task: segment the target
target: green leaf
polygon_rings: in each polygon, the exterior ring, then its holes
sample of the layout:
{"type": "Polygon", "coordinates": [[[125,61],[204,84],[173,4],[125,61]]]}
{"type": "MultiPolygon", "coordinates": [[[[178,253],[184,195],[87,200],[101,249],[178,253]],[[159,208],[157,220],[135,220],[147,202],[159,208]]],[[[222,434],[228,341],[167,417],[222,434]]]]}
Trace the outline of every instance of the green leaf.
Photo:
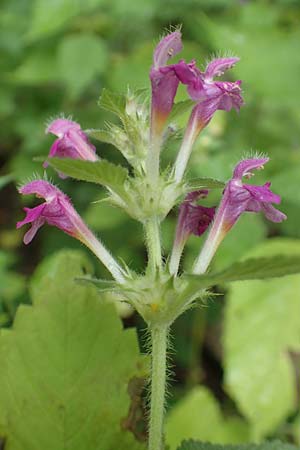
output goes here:
{"type": "Polygon", "coordinates": [[[271,257],[251,258],[244,261],[235,263],[222,271],[215,273],[204,275],[185,275],[193,285],[198,287],[200,289],[219,284],[236,281],[252,280],[282,277],[288,275],[295,274],[300,272],[300,255],[286,255],[278,254],[271,257]]]}
{"type": "Polygon", "coordinates": [[[218,20],[217,16],[212,19],[204,15],[200,18],[204,21],[199,25],[201,33],[205,33],[211,45],[223,52],[230,49],[241,58],[242,64],[237,64],[234,70],[237,79],[246,79],[249,86],[249,92],[257,93],[260,98],[266,100],[275,106],[282,108],[283,101],[286,108],[295,107],[299,104],[299,93],[297,87],[300,64],[300,58],[297,51],[300,34],[299,27],[291,27],[287,30],[282,30],[279,23],[281,9],[269,8],[265,3],[255,4],[251,1],[240,12],[235,21],[234,25],[225,21],[223,16],[218,20]],[[285,75],[285,68],[288,64],[292,75],[281,90],[282,79],[285,75]],[[258,47],[260,55],[259,61],[256,54],[258,47]],[[281,66],[277,68],[277,61],[281,61],[281,66]],[[270,78],[269,73],[275,74],[270,78]],[[273,94],[278,91],[278,95],[273,94]]]}
{"type": "Polygon", "coordinates": [[[171,122],[175,120],[183,114],[187,112],[192,108],[195,103],[194,101],[187,99],[189,100],[186,100],[175,103],[169,116],[168,121],[171,122]]]}
{"type": "Polygon", "coordinates": [[[126,98],[124,95],[109,91],[108,89],[104,88],[99,99],[98,104],[100,107],[108,111],[113,113],[119,117],[123,117],[125,112],[126,102],[126,98]]]}
{"type": "Polygon", "coordinates": [[[123,167],[118,165],[118,166],[103,159],[95,162],[69,158],[49,158],[48,163],[57,170],[73,178],[93,183],[100,184],[112,189],[118,193],[123,190],[125,182],[128,176],[128,171],[123,167]]]}
{"type": "Polygon", "coordinates": [[[191,391],[181,400],[176,404],[167,417],[166,426],[166,443],[170,446],[170,450],[175,450],[182,440],[186,438],[200,439],[205,441],[208,440],[213,442],[226,443],[231,443],[246,442],[248,437],[247,424],[238,417],[224,418],[216,401],[208,389],[204,387],[196,387],[191,391]]]}
{"type": "Polygon", "coordinates": [[[53,48],[45,49],[34,48],[32,51],[28,52],[21,63],[11,75],[11,79],[16,83],[22,85],[27,85],[32,86],[41,85],[52,82],[56,82],[59,78],[57,67],[56,55],[53,48]]]}
{"type": "Polygon", "coordinates": [[[58,52],[57,56],[58,60],[58,69],[60,78],[64,81],[71,96],[75,98],[79,96],[95,77],[95,76],[104,72],[107,67],[108,57],[106,45],[102,39],[95,35],[88,33],[82,33],[78,35],[72,35],[63,39],[58,48],[58,52]]]}
{"type": "Polygon", "coordinates": [[[101,142],[107,143],[110,144],[115,145],[115,141],[113,137],[109,131],[105,130],[89,129],[90,130],[85,130],[85,133],[89,135],[91,137],[101,142]]]}
{"type": "Polygon", "coordinates": [[[299,450],[299,448],[292,445],[283,443],[279,441],[270,442],[266,442],[261,444],[256,444],[234,445],[219,445],[208,443],[198,442],[190,440],[191,441],[184,441],[181,445],[177,450],[299,450]]]}
{"type": "MultiPolygon", "coordinates": [[[[299,320],[300,302],[299,294],[300,290],[300,274],[279,279],[264,281],[247,281],[231,286],[227,300],[225,314],[225,331],[224,338],[225,360],[225,384],[227,390],[251,425],[253,439],[259,439],[272,433],[280,423],[290,415],[296,408],[296,386],[294,369],[289,351],[300,352],[300,324],[299,320]]],[[[282,254],[281,259],[283,265],[291,258],[300,258],[300,241],[289,239],[271,239],[258,247],[249,255],[257,257],[263,255],[270,260],[275,259],[279,264],[278,254],[282,254]]]]}
{"type": "Polygon", "coordinates": [[[51,2],[44,0],[34,0],[32,7],[32,17],[28,33],[26,37],[30,41],[38,39],[56,33],[67,25],[70,21],[80,14],[86,13],[97,6],[103,4],[103,0],[51,0],[51,2]]]}
{"type": "Polygon", "coordinates": [[[92,285],[96,287],[98,291],[111,291],[115,289],[117,285],[116,281],[94,278],[89,276],[85,276],[83,277],[76,277],[75,280],[76,281],[83,284],[87,284],[92,285]]]}
{"type": "Polygon", "coordinates": [[[124,330],[113,306],[103,302],[92,287],[82,286],[74,282],[74,277],[83,276],[86,259],[80,252],[64,251],[54,256],[35,276],[32,290],[33,306],[21,306],[18,311],[13,328],[9,330],[2,330],[0,334],[0,357],[1,361],[0,384],[0,409],[4,414],[8,450],[58,449],[73,450],[81,449],[90,450],[109,450],[117,448],[140,450],[144,448],[124,426],[130,408],[129,381],[136,377],[145,376],[144,361],[140,356],[136,334],[133,329],[124,330]]]}
{"type": "Polygon", "coordinates": [[[69,20],[79,13],[80,9],[80,2],[72,0],[55,0],[48,2],[45,0],[35,0],[32,6],[32,19],[27,37],[30,41],[44,35],[49,35],[63,27],[69,20]]]}
{"type": "Polygon", "coordinates": [[[224,182],[211,178],[204,177],[200,178],[195,178],[190,180],[187,187],[187,192],[189,192],[200,189],[219,189],[224,188],[225,184],[224,182]]]}

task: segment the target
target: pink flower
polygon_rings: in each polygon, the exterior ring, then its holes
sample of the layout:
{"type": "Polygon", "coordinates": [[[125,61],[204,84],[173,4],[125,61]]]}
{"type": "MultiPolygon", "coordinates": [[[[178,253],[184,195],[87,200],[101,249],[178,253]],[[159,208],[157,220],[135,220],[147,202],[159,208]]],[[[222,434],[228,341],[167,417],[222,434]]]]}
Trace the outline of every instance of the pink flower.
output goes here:
{"type": "Polygon", "coordinates": [[[256,186],[243,183],[242,178],[246,176],[248,178],[252,176],[252,170],[262,168],[269,160],[269,158],[254,158],[243,160],[235,167],[232,179],[228,182],[223,194],[223,198],[218,211],[218,215],[222,216],[222,227],[228,231],[234,225],[243,212],[263,212],[267,219],[273,222],[281,222],[286,219],[286,215],[275,208],[272,204],[279,204],[281,200],[280,196],[273,193],[270,189],[271,182],[266,183],[262,186],[256,186]]]}
{"type": "Polygon", "coordinates": [[[216,250],[228,232],[234,225],[244,212],[262,212],[269,221],[276,222],[281,222],[287,218],[285,214],[275,208],[272,204],[279,204],[281,200],[280,196],[274,193],[270,189],[271,182],[267,182],[262,186],[251,185],[243,183],[242,177],[250,178],[253,174],[252,169],[262,169],[269,160],[269,158],[257,158],[245,159],[238,163],[234,170],[232,179],[229,180],[224,190],[222,199],[209,234],[194,268],[195,273],[204,273],[208,266],[216,250]]]}
{"type": "Polygon", "coordinates": [[[214,113],[218,110],[224,110],[229,111],[233,108],[238,111],[244,103],[241,93],[241,80],[234,82],[214,81],[213,78],[221,75],[236,64],[240,58],[220,58],[212,61],[208,64],[205,71],[201,72],[196,66],[195,61],[189,64],[182,61],[175,68],[176,73],[181,82],[188,86],[188,92],[192,100],[198,102],[194,108],[194,114],[201,125],[201,127],[206,126],[211,119],[214,113]]]}
{"type": "Polygon", "coordinates": [[[23,186],[19,189],[20,193],[25,195],[34,194],[39,198],[43,198],[45,202],[33,208],[24,208],[27,217],[17,223],[17,228],[19,228],[26,224],[31,224],[31,227],[24,236],[24,243],[29,244],[36,234],[40,227],[41,227],[46,223],[52,226],[59,228],[66,233],[84,242],[86,241],[86,237],[90,232],[74,208],[69,198],[55,186],[48,182],[43,180],[35,180],[23,186]]]}
{"type": "Polygon", "coordinates": [[[180,205],[177,229],[177,235],[180,240],[186,240],[191,233],[197,236],[201,236],[206,230],[210,224],[214,217],[215,211],[215,207],[207,207],[197,204],[197,201],[200,199],[206,198],[208,194],[208,190],[197,190],[199,191],[194,191],[188,194],[182,204],[180,205]]]}
{"type": "Polygon", "coordinates": [[[122,269],[103,245],[93,234],[73,207],[69,198],[55,186],[48,182],[43,180],[35,180],[23,186],[19,189],[20,193],[25,195],[34,194],[39,198],[43,198],[45,202],[33,208],[24,208],[26,214],[25,218],[17,223],[17,229],[26,224],[31,224],[31,228],[24,234],[24,243],[29,244],[42,226],[47,223],[48,225],[57,227],[69,235],[76,238],[89,248],[99,259],[111,273],[116,280],[121,283],[125,281],[125,271],[122,269]]]}
{"type": "Polygon", "coordinates": [[[208,64],[205,71],[203,73],[196,67],[195,60],[188,64],[182,61],[175,66],[175,71],[180,81],[188,86],[187,89],[190,96],[196,103],[192,111],[181,146],[176,160],[174,176],[177,182],[181,181],[185,171],[195,141],[201,131],[210,121],[214,114],[218,110],[224,110],[228,111],[233,108],[238,111],[244,103],[241,94],[241,81],[231,82],[226,82],[214,81],[213,77],[222,75],[227,70],[233,66],[240,59],[236,58],[220,58],[214,60],[208,64]]]}
{"type": "MultiPolygon", "coordinates": [[[[52,145],[48,156],[49,158],[53,157],[66,158],[81,159],[85,160],[96,161],[98,158],[95,152],[96,150],[95,146],[89,142],[88,138],[82,130],[79,124],[70,120],[61,118],[63,119],[57,119],[51,122],[46,131],[46,133],[52,133],[58,137],[52,145]]],[[[44,167],[48,166],[48,162],[44,162],[44,167]]],[[[62,174],[58,174],[63,178],[66,177],[62,174]]]]}

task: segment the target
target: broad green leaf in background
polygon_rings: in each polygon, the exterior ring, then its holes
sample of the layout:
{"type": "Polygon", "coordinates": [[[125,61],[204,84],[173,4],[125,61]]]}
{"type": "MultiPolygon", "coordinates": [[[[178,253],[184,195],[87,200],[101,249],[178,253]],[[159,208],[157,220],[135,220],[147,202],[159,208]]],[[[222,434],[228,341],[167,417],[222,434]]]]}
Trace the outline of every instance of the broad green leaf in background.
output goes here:
{"type": "Polygon", "coordinates": [[[123,167],[109,162],[103,159],[94,162],[68,158],[51,158],[47,160],[51,166],[69,176],[80,180],[103,185],[112,189],[117,193],[123,190],[125,181],[128,175],[128,171],[123,167]]]}
{"type": "Polygon", "coordinates": [[[200,289],[215,285],[236,281],[252,280],[273,278],[300,273],[300,253],[295,255],[283,254],[279,253],[268,257],[253,257],[240,262],[237,262],[222,271],[215,273],[210,273],[202,275],[185,275],[185,278],[189,280],[191,287],[200,289]]]}
{"type": "Polygon", "coordinates": [[[69,36],[62,40],[58,48],[58,57],[57,66],[60,78],[64,81],[71,97],[78,97],[90,83],[96,75],[103,73],[107,69],[108,57],[106,44],[99,36],[88,33],[77,35],[69,36]]]}
{"type": "Polygon", "coordinates": [[[110,88],[114,91],[122,92],[126,92],[128,85],[132,86],[136,89],[140,88],[144,88],[149,85],[148,73],[151,65],[153,50],[153,42],[143,42],[143,43],[135,47],[131,54],[121,55],[113,62],[111,74],[108,80],[110,88]]]}
{"type": "MultiPolygon", "coordinates": [[[[239,409],[245,416],[252,426],[252,436],[254,440],[265,436],[273,430],[296,409],[296,386],[295,373],[289,351],[300,352],[300,324],[299,320],[300,302],[300,275],[293,275],[281,279],[258,281],[245,281],[241,283],[237,283],[230,288],[228,301],[226,305],[224,342],[225,354],[225,384],[228,392],[235,401],[239,409]]],[[[282,263],[293,257],[300,258],[300,241],[281,238],[270,240],[260,245],[248,255],[254,258],[268,258],[277,260],[277,254],[283,254],[282,263]]]]}
{"type": "Polygon", "coordinates": [[[0,385],[0,401],[1,421],[5,420],[7,443],[5,449],[10,450],[63,450],[108,450],[120,448],[124,450],[135,450],[144,448],[122,424],[129,412],[130,400],[128,392],[128,382],[135,377],[145,376],[145,364],[139,353],[137,338],[133,329],[124,330],[113,305],[104,303],[93,288],[76,284],[74,277],[83,275],[87,260],[80,252],[62,251],[35,276],[32,291],[33,306],[20,306],[12,330],[2,330],[0,336],[0,356],[1,362],[0,385]]]}
{"type": "Polygon", "coordinates": [[[61,28],[80,11],[80,0],[54,0],[50,2],[46,0],[34,0],[32,7],[32,17],[30,26],[27,37],[30,41],[56,32],[61,28]]]}
{"type": "Polygon", "coordinates": [[[37,86],[39,85],[58,81],[60,77],[57,67],[57,60],[55,52],[53,48],[37,48],[27,53],[21,63],[11,75],[11,80],[17,84],[28,86],[37,86]]]}
{"type": "Polygon", "coordinates": [[[166,443],[170,446],[170,450],[175,450],[182,440],[188,438],[221,443],[237,443],[246,442],[248,438],[247,424],[238,417],[224,418],[215,399],[208,389],[204,387],[196,387],[181,400],[175,406],[170,412],[167,417],[166,426],[166,443]]]}
{"type": "Polygon", "coordinates": [[[87,12],[91,9],[103,3],[103,0],[53,0],[49,1],[45,0],[34,0],[32,7],[32,16],[29,31],[28,29],[27,39],[31,41],[45,37],[54,33],[57,33],[60,29],[65,28],[69,21],[81,13],[87,12]]]}
{"type": "Polygon", "coordinates": [[[298,51],[299,37],[299,26],[288,29],[280,26],[280,18],[281,10],[275,6],[271,10],[268,5],[263,2],[250,2],[243,5],[237,11],[237,16],[231,21],[227,22],[222,19],[211,20],[208,16],[204,20],[204,16],[199,17],[202,26],[198,28],[206,31],[206,35],[215,48],[225,52],[229,49],[242,59],[234,70],[238,77],[246,81],[248,94],[253,95],[255,92],[270,103],[280,108],[297,107],[299,103],[298,76],[300,69],[300,56],[298,51]],[[286,67],[289,67],[289,83],[281,83],[286,76],[286,67]],[[257,58],[258,48],[260,57],[257,58]]]}
{"type": "Polygon", "coordinates": [[[241,216],[239,220],[235,225],[232,231],[228,233],[226,237],[221,244],[216,254],[212,263],[213,268],[217,270],[221,270],[243,257],[243,255],[264,240],[267,234],[267,226],[261,215],[250,213],[241,216]]]}
{"type": "Polygon", "coordinates": [[[270,442],[266,442],[258,445],[254,444],[236,445],[218,445],[202,442],[198,442],[190,440],[191,441],[184,441],[181,445],[177,450],[299,450],[299,448],[292,445],[283,443],[279,441],[270,442]]]}

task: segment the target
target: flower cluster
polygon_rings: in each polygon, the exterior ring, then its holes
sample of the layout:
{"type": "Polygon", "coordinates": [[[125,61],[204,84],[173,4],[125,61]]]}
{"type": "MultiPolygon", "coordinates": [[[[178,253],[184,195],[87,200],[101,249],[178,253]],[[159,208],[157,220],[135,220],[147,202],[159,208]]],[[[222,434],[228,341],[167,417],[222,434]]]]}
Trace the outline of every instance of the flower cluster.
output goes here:
{"type": "MultiPolygon", "coordinates": [[[[145,198],[159,198],[161,194],[160,190],[164,182],[156,183],[159,172],[159,153],[162,142],[161,138],[173,107],[177,90],[180,83],[187,86],[187,93],[194,104],[177,157],[168,180],[168,192],[174,191],[183,185],[182,181],[194,142],[202,129],[207,126],[217,110],[229,111],[234,108],[238,112],[244,102],[241,93],[241,81],[216,81],[215,78],[222,75],[239,61],[237,57],[217,58],[208,63],[203,72],[198,68],[195,61],[187,62],[183,60],[173,64],[167,63],[182,50],[181,32],[177,30],[167,35],[160,41],[155,50],[150,75],[152,94],[148,153],[145,157],[144,171],[135,176],[150,179],[151,191],[145,193],[145,198]]],[[[200,236],[210,227],[209,233],[201,252],[194,265],[194,273],[201,273],[205,272],[217,248],[225,236],[244,212],[262,212],[269,221],[280,222],[287,217],[272,205],[280,203],[280,197],[270,190],[270,181],[262,186],[245,184],[242,178],[251,176],[253,170],[262,168],[270,160],[264,156],[242,160],[235,168],[232,177],[226,185],[218,208],[199,205],[199,200],[206,198],[209,193],[206,189],[197,190],[188,194],[179,209],[179,214],[174,243],[168,266],[169,273],[176,275],[187,238],[192,234],[200,236]]],[[[35,180],[20,188],[20,194],[34,194],[46,201],[33,209],[25,208],[26,215],[25,219],[17,223],[17,228],[30,223],[31,227],[24,237],[24,243],[28,244],[44,224],[55,226],[84,243],[94,252],[110,271],[116,280],[123,283],[125,276],[125,271],[114,259],[99,240],[93,234],[75,210],[68,197],[52,184],[43,180],[35,180]]],[[[77,122],[61,117],[51,122],[45,132],[54,134],[57,138],[50,149],[48,160],[54,157],[88,160],[95,163],[100,160],[96,154],[95,148],[77,122]]],[[[157,217],[149,218],[144,224],[149,225],[148,233],[149,239],[155,249],[154,256],[157,266],[161,267],[162,263],[159,235],[152,237],[158,221],[157,217]]],[[[143,180],[138,179],[135,186],[143,185],[143,180]]],[[[174,196],[170,197],[171,208],[174,205],[174,196]]],[[[62,178],[66,175],[59,173],[62,178]]],[[[48,161],[43,166],[47,167],[48,161]]]]}

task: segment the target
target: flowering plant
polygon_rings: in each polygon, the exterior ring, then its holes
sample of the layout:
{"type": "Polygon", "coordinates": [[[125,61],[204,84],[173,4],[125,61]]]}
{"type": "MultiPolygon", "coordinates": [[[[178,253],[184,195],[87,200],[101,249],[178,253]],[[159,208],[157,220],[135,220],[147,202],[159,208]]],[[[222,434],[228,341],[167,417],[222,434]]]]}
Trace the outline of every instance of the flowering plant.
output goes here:
{"type": "Polygon", "coordinates": [[[232,177],[227,183],[205,177],[193,182],[187,177],[187,167],[194,144],[201,131],[207,126],[217,111],[239,110],[244,105],[240,81],[215,81],[238,62],[238,58],[218,58],[211,61],[203,72],[196,67],[196,61],[168,64],[169,60],[182,50],[181,32],[177,30],[162,38],[154,51],[153,64],[150,71],[151,91],[151,105],[149,114],[146,102],[141,101],[140,93],[123,95],[103,92],[100,103],[105,108],[118,115],[123,127],[111,125],[108,130],[82,130],[79,124],[69,119],[59,118],[51,122],[46,131],[57,136],[43,167],[52,166],[62,178],[69,177],[102,185],[107,189],[108,200],[141,223],[145,231],[145,240],[148,256],[147,266],[144,273],[136,274],[130,267],[111,254],[101,240],[93,234],[73,206],[70,199],[49,181],[42,179],[32,181],[20,187],[19,192],[23,195],[34,194],[44,202],[31,209],[25,207],[26,217],[17,224],[18,228],[31,223],[24,237],[24,243],[29,244],[44,223],[56,227],[80,241],[92,251],[111,274],[113,281],[82,277],[81,281],[94,284],[100,291],[110,290],[116,298],[131,305],[142,317],[146,323],[151,337],[151,400],[149,420],[149,450],[162,450],[164,446],[164,411],[168,341],[171,324],[187,309],[206,298],[208,288],[220,282],[273,277],[294,273],[300,270],[299,257],[260,258],[243,261],[219,273],[207,272],[216,252],[222,241],[244,212],[263,213],[267,219],[273,222],[280,222],[286,219],[286,215],[272,205],[280,203],[280,196],[270,190],[270,181],[261,186],[244,183],[243,178],[251,178],[253,170],[262,169],[269,161],[269,157],[258,155],[240,161],[234,169],[232,177]],[[175,96],[180,83],[187,86],[187,91],[192,103],[192,109],[176,159],[168,170],[161,171],[160,156],[165,144],[171,114],[175,107],[175,96]],[[185,245],[190,235],[199,236],[207,232],[207,238],[188,274],[180,270],[180,263],[185,245]],[[161,241],[161,224],[172,209],[179,204],[179,212],[173,247],[170,255],[165,255],[161,241]],[[127,160],[129,169],[115,165],[96,155],[92,137],[114,144],[127,160]],[[203,206],[200,201],[209,196],[211,189],[221,189],[219,206],[203,206]]]}

